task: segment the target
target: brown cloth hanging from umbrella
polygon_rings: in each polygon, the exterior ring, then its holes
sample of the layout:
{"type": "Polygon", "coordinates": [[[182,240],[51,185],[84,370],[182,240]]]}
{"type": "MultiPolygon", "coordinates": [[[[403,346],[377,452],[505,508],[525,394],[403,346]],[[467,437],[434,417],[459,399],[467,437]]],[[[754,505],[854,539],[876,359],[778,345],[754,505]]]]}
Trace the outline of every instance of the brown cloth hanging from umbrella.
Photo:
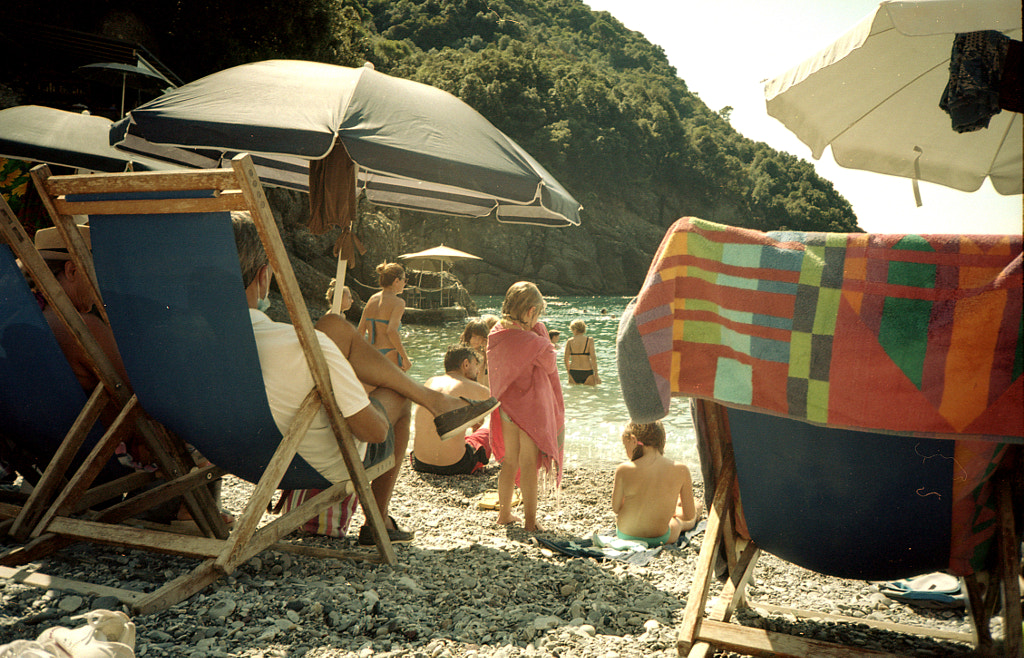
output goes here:
{"type": "Polygon", "coordinates": [[[365,249],[351,230],[352,219],[356,216],[357,202],[356,177],[357,167],[342,142],[335,140],[334,146],[324,158],[310,161],[309,170],[310,218],[308,225],[309,230],[318,236],[326,232],[332,224],[340,227],[342,232],[335,244],[333,252],[340,260],[346,260],[351,268],[357,248],[360,254],[365,253],[365,249]]]}

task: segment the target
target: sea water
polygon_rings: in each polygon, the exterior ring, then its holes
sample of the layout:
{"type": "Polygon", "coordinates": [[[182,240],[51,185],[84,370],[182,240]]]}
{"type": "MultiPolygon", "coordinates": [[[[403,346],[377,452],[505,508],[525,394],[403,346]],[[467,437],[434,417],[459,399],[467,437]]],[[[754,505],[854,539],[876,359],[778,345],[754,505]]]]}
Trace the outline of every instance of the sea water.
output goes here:
{"type": "MultiPolygon", "coordinates": [[[[616,364],[615,343],[619,319],[629,301],[627,297],[545,297],[547,307],[541,320],[549,329],[557,329],[561,334],[557,350],[557,362],[561,378],[566,413],[565,450],[567,463],[621,462],[626,458],[620,437],[628,416],[621,392],[616,364]],[[564,342],[572,335],[569,324],[573,319],[581,319],[587,324],[587,335],[593,338],[596,347],[601,384],[597,386],[569,386],[564,366],[564,342]]],[[[420,383],[443,372],[443,355],[449,345],[459,340],[465,322],[450,322],[439,326],[405,325],[402,330],[402,339],[413,365],[408,373],[420,383]]],[[[686,399],[676,397],[672,401],[669,415],[663,419],[667,434],[666,455],[690,465],[692,470],[697,469],[698,463],[694,429],[686,399]]],[[[473,296],[480,313],[500,315],[501,296],[473,296]]]]}

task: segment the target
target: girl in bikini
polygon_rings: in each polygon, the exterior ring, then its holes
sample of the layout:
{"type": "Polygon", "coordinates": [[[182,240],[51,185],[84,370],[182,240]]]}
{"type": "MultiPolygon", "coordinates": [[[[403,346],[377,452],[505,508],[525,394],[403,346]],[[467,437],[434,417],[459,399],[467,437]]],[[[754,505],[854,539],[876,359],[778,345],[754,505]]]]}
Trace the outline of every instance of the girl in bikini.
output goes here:
{"type": "Polygon", "coordinates": [[[570,326],[573,336],[567,340],[564,352],[565,366],[568,373],[570,384],[577,384],[596,385],[601,383],[597,370],[597,362],[594,341],[586,335],[586,324],[580,319],[571,321],[570,326]]]}
{"type": "Polygon", "coordinates": [[[406,276],[403,267],[396,263],[383,263],[375,268],[378,274],[381,291],[371,296],[363,310],[358,327],[359,333],[373,346],[404,371],[408,371],[411,366],[411,362],[402,343],[400,335],[401,320],[406,306],[406,302],[397,296],[404,290],[406,276]]]}
{"type": "Polygon", "coordinates": [[[615,471],[612,506],[616,517],[616,535],[621,539],[644,542],[649,548],[676,542],[683,531],[690,530],[695,526],[701,510],[694,500],[690,472],[686,465],[664,457],[666,434],[661,421],[646,424],[628,423],[622,435],[623,446],[631,460],[619,465],[615,471]]]}

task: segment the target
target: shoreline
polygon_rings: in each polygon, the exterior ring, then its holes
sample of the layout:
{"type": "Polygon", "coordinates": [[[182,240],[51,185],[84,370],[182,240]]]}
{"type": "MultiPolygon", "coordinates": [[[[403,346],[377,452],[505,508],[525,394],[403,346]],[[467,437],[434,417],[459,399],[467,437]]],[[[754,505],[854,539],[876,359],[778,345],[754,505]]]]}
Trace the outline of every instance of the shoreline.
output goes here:
{"type": "MultiPolygon", "coordinates": [[[[402,467],[390,510],[400,525],[417,531],[413,544],[397,546],[398,563],[394,568],[351,561],[324,560],[266,551],[188,600],[159,613],[137,617],[136,656],[367,658],[374,656],[403,656],[428,658],[537,656],[586,657],[676,656],[675,634],[682,617],[703,533],[685,548],[664,550],[644,566],[564,556],[544,548],[520,526],[496,526],[496,511],[476,509],[483,492],[495,489],[499,467],[493,463],[473,476],[431,476],[402,467]]],[[[751,591],[752,600],[961,632],[970,630],[963,611],[923,611],[886,599],[869,583],[832,578],[809,572],[766,555],[758,562],[751,591]]],[[[47,574],[148,591],[196,565],[194,560],[80,544],[47,558],[41,570],[47,574]]],[[[559,493],[542,495],[538,512],[547,538],[589,537],[592,532],[615,527],[610,505],[613,469],[568,461],[559,493]]],[[[34,637],[52,625],[79,626],[70,617],[113,602],[84,596],[5,582],[0,600],[0,644],[34,637]]],[[[811,631],[906,655],[962,656],[966,646],[853,626],[758,618],[748,622],[762,626],[803,623],[811,631]]],[[[230,476],[224,483],[223,507],[238,515],[252,486],[230,476]]],[[[316,537],[302,539],[304,544],[353,547],[363,516],[358,511],[345,540],[316,537]]],[[[704,501],[698,473],[695,496],[704,501]]]]}

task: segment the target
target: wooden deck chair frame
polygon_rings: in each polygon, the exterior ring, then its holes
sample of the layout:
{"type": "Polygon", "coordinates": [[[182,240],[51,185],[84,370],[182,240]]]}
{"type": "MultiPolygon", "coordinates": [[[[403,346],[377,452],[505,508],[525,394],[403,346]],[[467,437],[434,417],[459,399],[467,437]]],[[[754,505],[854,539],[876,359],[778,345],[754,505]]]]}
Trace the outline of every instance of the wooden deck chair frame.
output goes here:
{"type": "MultiPolygon", "coordinates": [[[[205,483],[219,474],[216,468],[208,468],[189,475],[192,463],[184,446],[140,410],[134,396],[85,325],[80,315],[37,251],[9,206],[4,201],[0,206],[0,234],[21,262],[25,270],[83,350],[99,382],[24,504],[0,504],[0,526],[9,536],[26,543],[0,555],[0,576],[52,587],[48,578],[10,568],[36,559],[79,539],[99,540],[104,532],[95,528],[95,523],[117,523],[181,494],[198,526],[212,535],[227,536],[227,530],[205,483]],[[162,486],[99,512],[90,512],[81,519],[72,519],[66,515],[85,511],[96,504],[136,490],[155,479],[150,473],[135,473],[95,487],[91,485],[130,428],[142,436],[161,472],[171,479],[189,478],[173,486],[162,486]],[[109,406],[118,412],[116,418],[82,462],[80,468],[67,479],[69,467],[100,415],[109,406]],[[70,523],[78,528],[72,532],[61,531],[61,525],[70,523]]],[[[63,581],[64,589],[93,593],[97,589],[87,583],[63,581]]]]}
{"type": "MultiPolygon", "coordinates": [[[[1020,566],[1009,473],[1001,473],[995,477],[998,522],[995,551],[998,561],[992,583],[988,587],[977,576],[967,577],[968,605],[974,629],[973,635],[940,631],[916,626],[849,617],[749,601],[745,591],[760,553],[758,546],[738,533],[735,525],[736,511],[741,503],[735,499],[734,486],[716,486],[708,511],[709,517],[678,639],[678,654],[692,658],[712,656],[717,648],[761,656],[789,656],[797,658],[816,656],[893,656],[886,653],[728,623],[738,608],[753,607],[772,613],[789,614],[797,617],[861,624],[892,631],[974,644],[980,655],[994,656],[995,648],[989,632],[989,622],[1001,598],[1003,604],[1006,635],[1003,656],[1021,655],[1021,595],[1018,578],[1020,566]],[[715,576],[716,560],[726,563],[727,578],[718,597],[709,602],[710,585],[715,576]]],[[[694,399],[692,408],[706,428],[710,461],[717,483],[734,483],[736,467],[730,441],[728,414],[722,404],[708,400],[694,399]]]]}
{"type": "MultiPolygon", "coordinates": [[[[74,233],[72,215],[191,213],[239,210],[251,212],[311,371],[315,384],[262,476],[246,506],[227,538],[182,536],[168,537],[167,533],[144,530],[120,531],[111,544],[199,558],[203,561],[194,570],[131,602],[137,615],[157,611],[189,597],[268,548],[334,558],[375,559],[365,551],[346,551],[299,546],[279,541],[318,513],[354,492],[361,503],[375,534],[378,561],[393,565],[397,560],[368,482],[394,466],[393,457],[369,469],[364,468],[351,433],[333,395],[328,370],[308,312],[270,208],[248,154],[235,157],[231,169],[68,176],[51,176],[45,167],[33,170],[33,179],[57,223],[63,224],[66,234],[74,233]],[[258,525],[299,445],[300,440],[322,405],[338,440],[351,479],[336,484],[262,528],[258,525]],[[67,194],[122,194],[136,192],[178,192],[187,190],[216,190],[213,197],[151,200],[68,201],[67,194]]],[[[95,277],[89,251],[72,249],[72,256],[95,277]]]]}

